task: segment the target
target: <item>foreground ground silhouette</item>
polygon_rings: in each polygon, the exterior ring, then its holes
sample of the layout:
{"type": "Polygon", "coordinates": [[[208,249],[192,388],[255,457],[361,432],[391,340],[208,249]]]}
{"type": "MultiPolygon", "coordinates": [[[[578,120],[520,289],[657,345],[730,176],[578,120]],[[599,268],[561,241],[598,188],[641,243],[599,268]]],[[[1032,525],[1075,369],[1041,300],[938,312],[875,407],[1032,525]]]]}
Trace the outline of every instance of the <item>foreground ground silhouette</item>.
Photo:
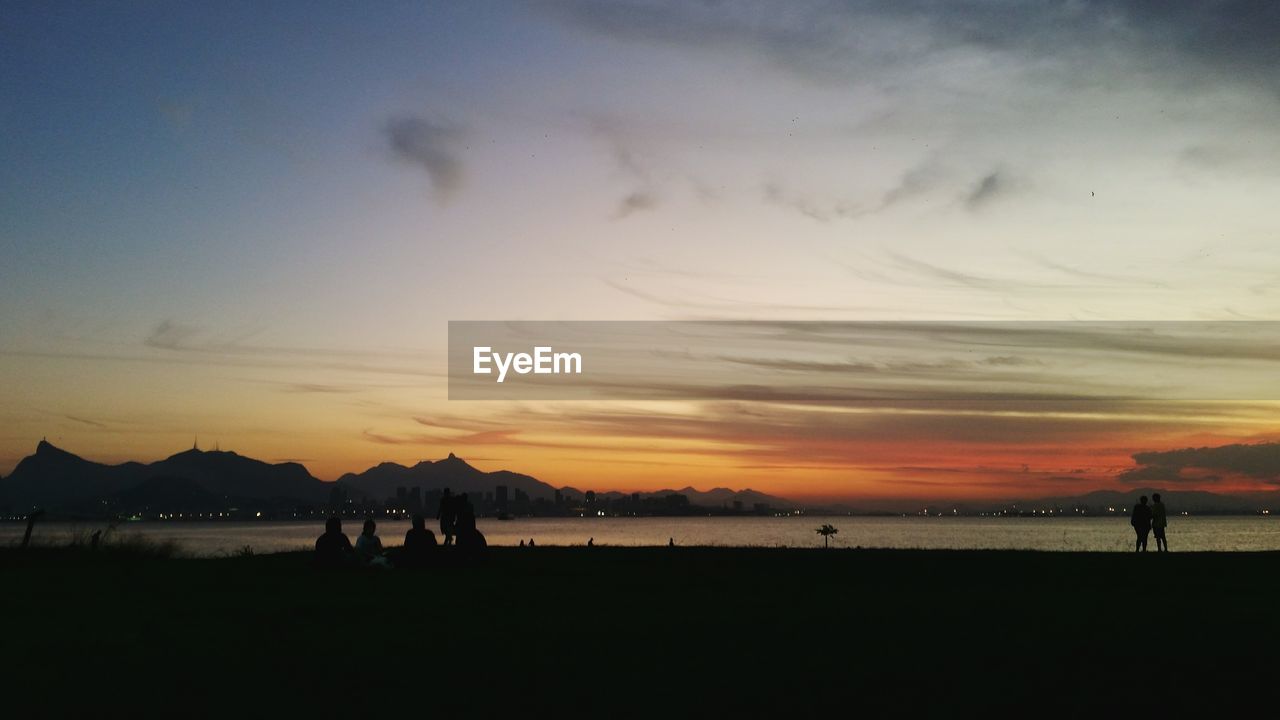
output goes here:
{"type": "Polygon", "coordinates": [[[581,713],[604,717],[742,713],[800,717],[817,708],[948,715],[963,707],[1049,714],[1084,714],[1147,701],[1133,690],[1136,677],[1160,679],[1166,702],[1219,715],[1248,701],[1275,675],[1275,662],[1257,654],[1280,630],[1274,603],[1280,592],[1280,555],[1270,553],[1157,555],[991,552],[541,547],[492,549],[486,561],[403,571],[316,570],[308,553],[203,560],[159,559],[120,553],[39,549],[0,551],[0,616],[5,621],[0,674],[22,697],[52,713],[123,707],[206,715],[286,710],[292,716],[322,716],[377,707],[382,717],[399,707],[425,712],[469,710],[468,716],[581,713]],[[1131,637],[1134,626],[1160,628],[1160,657],[1134,654],[1131,637]],[[1159,588],[1132,580],[1138,576],[1166,578],[1159,588]]]}

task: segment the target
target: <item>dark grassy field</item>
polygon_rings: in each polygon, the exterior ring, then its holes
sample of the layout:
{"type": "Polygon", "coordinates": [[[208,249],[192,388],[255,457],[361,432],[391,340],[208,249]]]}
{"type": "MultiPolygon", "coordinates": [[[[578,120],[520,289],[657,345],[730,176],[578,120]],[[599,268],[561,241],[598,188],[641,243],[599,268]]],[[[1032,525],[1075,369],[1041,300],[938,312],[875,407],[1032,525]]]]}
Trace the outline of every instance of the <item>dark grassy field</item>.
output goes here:
{"type": "Polygon", "coordinates": [[[0,675],[5,703],[35,703],[47,712],[335,715],[339,714],[448,716],[586,714],[602,717],[678,714],[810,716],[824,708],[847,714],[957,715],[967,708],[1035,714],[1109,714],[1121,704],[1147,705],[1154,716],[1202,709],[1215,714],[1269,697],[1278,667],[1280,556],[1273,554],[1067,554],[1063,553],[724,549],[537,548],[492,550],[486,562],[416,571],[317,571],[299,554],[201,560],[155,558],[128,552],[41,549],[0,551],[0,675]]]}

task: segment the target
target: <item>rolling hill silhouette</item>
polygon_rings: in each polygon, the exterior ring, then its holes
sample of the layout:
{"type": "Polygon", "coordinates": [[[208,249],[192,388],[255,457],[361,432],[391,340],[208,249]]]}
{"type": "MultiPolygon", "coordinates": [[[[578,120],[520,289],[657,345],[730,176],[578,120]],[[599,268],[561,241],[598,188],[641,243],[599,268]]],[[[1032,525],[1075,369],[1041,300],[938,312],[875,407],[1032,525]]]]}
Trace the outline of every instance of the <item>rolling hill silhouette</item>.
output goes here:
{"type": "MultiPolygon", "coordinates": [[[[682,489],[666,489],[639,493],[641,497],[662,497],[674,494],[685,495],[691,504],[709,507],[721,507],[730,505],[736,501],[742,503],[744,507],[750,508],[757,503],[777,507],[784,507],[792,504],[789,500],[749,489],[736,491],[729,488],[716,488],[706,491],[700,491],[689,485],[682,489]]],[[[579,500],[585,493],[571,486],[562,489],[563,495],[579,500]]],[[[631,494],[619,492],[597,492],[597,497],[609,499],[625,498],[631,494]]]]}
{"type": "Polygon", "coordinates": [[[1129,490],[1100,490],[1077,496],[1061,498],[1049,498],[1023,503],[1028,506],[1048,507],[1057,506],[1061,507],[1084,506],[1099,508],[1106,506],[1132,508],[1141,495],[1150,496],[1158,492],[1171,513],[1186,511],[1218,513],[1250,513],[1256,510],[1259,503],[1257,497],[1227,495],[1195,490],[1173,490],[1150,487],[1143,487],[1129,490]]]}
{"type": "Polygon", "coordinates": [[[492,492],[495,486],[502,485],[512,490],[519,489],[535,499],[552,499],[556,488],[530,476],[505,470],[490,472],[481,471],[451,453],[447,458],[436,461],[422,461],[410,467],[387,461],[360,473],[348,473],[337,479],[338,484],[348,487],[353,495],[380,499],[395,496],[397,488],[421,487],[423,491],[450,489],[455,493],[473,493],[492,492]]]}

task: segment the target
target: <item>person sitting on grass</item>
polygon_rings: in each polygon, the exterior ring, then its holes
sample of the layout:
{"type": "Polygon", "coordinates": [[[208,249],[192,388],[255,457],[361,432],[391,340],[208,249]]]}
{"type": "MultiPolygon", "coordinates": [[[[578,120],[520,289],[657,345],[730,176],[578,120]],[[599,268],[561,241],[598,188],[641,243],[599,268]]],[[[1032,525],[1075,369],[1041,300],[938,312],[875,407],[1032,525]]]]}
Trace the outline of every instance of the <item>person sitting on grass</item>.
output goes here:
{"type": "Polygon", "coordinates": [[[453,503],[453,507],[455,519],[455,528],[460,533],[466,530],[474,530],[476,526],[476,521],[474,507],[469,499],[468,494],[462,493],[454,498],[453,503]]]}
{"type": "Polygon", "coordinates": [[[342,531],[341,517],[333,516],[326,521],[325,531],[317,540],[315,544],[315,559],[317,564],[330,567],[337,566],[347,563],[353,555],[353,547],[346,535],[342,531]]]}
{"type": "Polygon", "coordinates": [[[478,530],[473,527],[468,529],[459,528],[457,536],[457,547],[462,550],[468,552],[478,552],[487,549],[487,541],[484,535],[478,530]]]}
{"type": "Polygon", "coordinates": [[[435,533],[425,528],[425,517],[420,514],[415,514],[412,519],[412,528],[406,532],[403,547],[403,559],[410,566],[421,566],[427,561],[438,545],[435,533]]]}
{"type": "Polygon", "coordinates": [[[457,544],[459,548],[471,551],[479,551],[487,547],[487,541],[481,532],[477,529],[474,508],[465,492],[455,498],[457,544]]]}
{"type": "Polygon", "coordinates": [[[383,548],[379,537],[375,534],[376,524],[372,518],[367,518],[364,523],[362,532],[355,543],[355,556],[365,565],[390,566],[387,560],[383,555],[383,548]]]}

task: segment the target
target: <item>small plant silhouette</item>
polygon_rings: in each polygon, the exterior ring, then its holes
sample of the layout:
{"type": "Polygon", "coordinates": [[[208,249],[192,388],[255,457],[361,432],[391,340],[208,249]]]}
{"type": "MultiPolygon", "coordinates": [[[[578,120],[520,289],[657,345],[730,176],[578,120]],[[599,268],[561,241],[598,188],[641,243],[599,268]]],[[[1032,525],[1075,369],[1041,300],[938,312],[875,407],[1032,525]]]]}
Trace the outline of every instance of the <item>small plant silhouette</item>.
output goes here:
{"type": "Polygon", "coordinates": [[[837,528],[829,524],[825,524],[815,530],[816,533],[823,536],[824,540],[824,548],[828,548],[830,536],[837,534],[839,532],[837,528]]]}

